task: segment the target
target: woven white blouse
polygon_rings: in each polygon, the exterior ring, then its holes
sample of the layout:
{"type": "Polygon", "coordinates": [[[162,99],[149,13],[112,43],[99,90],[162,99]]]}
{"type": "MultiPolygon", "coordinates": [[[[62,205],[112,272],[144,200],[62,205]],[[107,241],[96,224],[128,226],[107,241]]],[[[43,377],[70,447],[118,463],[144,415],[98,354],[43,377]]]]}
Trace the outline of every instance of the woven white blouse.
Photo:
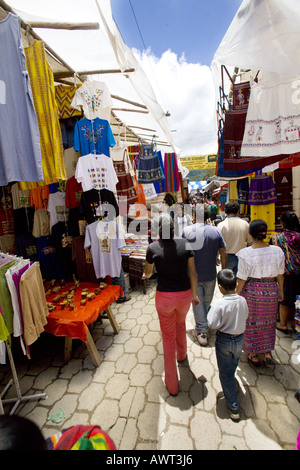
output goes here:
{"type": "Polygon", "coordinates": [[[285,260],[284,254],[280,247],[270,245],[262,248],[256,248],[248,247],[241,250],[237,253],[238,259],[238,267],[237,278],[245,280],[250,277],[255,278],[269,278],[276,277],[280,274],[284,274],[285,260]]]}

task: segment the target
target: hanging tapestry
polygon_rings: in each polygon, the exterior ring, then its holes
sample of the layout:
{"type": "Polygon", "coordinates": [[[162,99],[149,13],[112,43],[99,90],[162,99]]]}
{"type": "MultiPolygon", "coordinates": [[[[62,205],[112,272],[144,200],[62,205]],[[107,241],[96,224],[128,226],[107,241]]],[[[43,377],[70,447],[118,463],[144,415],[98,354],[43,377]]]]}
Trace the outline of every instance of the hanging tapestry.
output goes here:
{"type": "Polygon", "coordinates": [[[261,170],[260,170],[255,173],[255,177],[251,178],[249,191],[248,202],[249,205],[265,205],[277,202],[277,195],[273,179],[271,175],[263,174],[261,170]]]}
{"type": "Polygon", "coordinates": [[[225,115],[224,132],[224,170],[228,171],[245,170],[251,172],[284,159],[287,155],[273,155],[266,157],[265,156],[263,161],[260,159],[263,157],[257,155],[249,157],[250,156],[241,156],[241,149],[245,130],[245,126],[250,95],[250,82],[246,82],[233,85],[233,106],[231,110],[227,111],[225,115]]]}
{"type": "Polygon", "coordinates": [[[275,206],[275,224],[276,230],[281,230],[280,215],[284,212],[289,211],[293,212],[293,183],[292,168],[280,169],[279,167],[274,173],[274,178],[276,190],[277,192],[278,200],[275,206]]]}
{"type": "Polygon", "coordinates": [[[287,76],[280,78],[271,73],[269,77],[265,74],[259,83],[253,83],[249,103],[241,153],[244,156],[259,156],[261,157],[295,153],[300,151],[300,114],[299,101],[297,89],[297,84],[299,81],[299,76],[287,76]]]}
{"type": "Polygon", "coordinates": [[[119,181],[116,186],[117,194],[118,198],[121,197],[126,197],[127,206],[133,203],[138,201],[138,199],[134,185],[132,177],[128,169],[129,163],[129,158],[128,153],[126,148],[123,153],[123,161],[112,161],[119,181]]]}
{"type": "Polygon", "coordinates": [[[178,168],[177,157],[175,153],[165,153],[164,160],[164,169],[166,181],[166,191],[169,192],[176,192],[180,190],[180,183],[179,172],[178,168]]]}
{"type": "Polygon", "coordinates": [[[42,156],[42,161],[44,176],[44,181],[37,183],[20,183],[20,189],[30,189],[57,182],[59,179],[66,180],[66,175],[63,154],[63,149],[61,133],[55,97],[53,72],[47,61],[44,45],[43,41],[35,41],[33,45],[25,48],[26,61],[32,89],[33,99],[35,109],[38,121],[42,156]]]}
{"type": "Polygon", "coordinates": [[[0,130],[0,186],[6,186],[9,182],[24,181],[40,181],[44,180],[38,122],[33,104],[32,89],[28,75],[21,35],[20,17],[9,13],[0,23],[0,35],[1,39],[0,56],[0,130]]]}
{"type": "Polygon", "coordinates": [[[138,169],[137,173],[138,177],[138,183],[145,184],[153,183],[160,180],[164,179],[164,174],[158,158],[155,139],[153,137],[152,143],[147,145],[140,144],[139,148],[138,169]]]}
{"type": "Polygon", "coordinates": [[[71,103],[74,97],[75,93],[81,86],[81,84],[76,86],[74,85],[60,85],[55,85],[55,96],[58,112],[59,119],[66,119],[75,116],[80,116],[82,113],[82,111],[71,107],[71,103]]]}
{"type": "MultiPolygon", "coordinates": [[[[166,179],[163,179],[159,181],[154,183],[154,185],[156,193],[162,193],[166,192],[166,179]]],[[[158,151],[157,153],[161,167],[163,168],[163,163],[161,151],[158,151]]]]}

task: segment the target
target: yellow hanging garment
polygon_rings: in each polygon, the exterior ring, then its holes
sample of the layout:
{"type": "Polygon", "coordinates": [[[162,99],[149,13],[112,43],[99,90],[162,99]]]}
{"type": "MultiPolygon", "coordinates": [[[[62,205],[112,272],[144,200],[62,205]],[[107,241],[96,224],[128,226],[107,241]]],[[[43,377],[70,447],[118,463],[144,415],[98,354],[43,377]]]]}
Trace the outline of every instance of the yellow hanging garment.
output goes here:
{"type": "Polygon", "coordinates": [[[55,98],[54,78],[52,70],[47,61],[45,52],[44,43],[40,41],[35,41],[31,46],[24,48],[27,68],[30,79],[34,105],[38,122],[44,177],[44,182],[20,182],[20,189],[31,189],[53,183],[60,179],[65,180],[66,175],[63,157],[63,148],[62,139],[58,116],[57,104],[55,98]]]}

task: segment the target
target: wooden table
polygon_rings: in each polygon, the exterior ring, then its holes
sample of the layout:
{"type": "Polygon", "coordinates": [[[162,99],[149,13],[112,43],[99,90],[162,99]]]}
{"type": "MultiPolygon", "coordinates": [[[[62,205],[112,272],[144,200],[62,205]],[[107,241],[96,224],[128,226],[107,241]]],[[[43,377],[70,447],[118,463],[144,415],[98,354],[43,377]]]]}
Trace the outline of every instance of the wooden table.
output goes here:
{"type": "MultiPolygon", "coordinates": [[[[92,300],[87,300],[85,306],[81,305],[81,293],[83,289],[88,289],[91,294],[99,287],[99,284],[85,282],[81,282],[74,295],[75,308],[71,311],[69,307],[62,309],[58,301],[57,306],[47,317],[48,324],[44,326],[45,332],[53,334],[56,336],[65,336],[65,342],[64,357],[67,362],[70,359],[72,350],[72,339],[81,339],[86,345],[94,365],[99,366],[101,359],[90,332],[88,326],[95,321],[100,315],[104,318],[108,318],[112,326],[114,333],[119,334],[119,326],[111,309],[111,304],[118,299],[123,292],[121,287],[117,285],[109,285],[104,289],[92,300]]],[[[67,292],[75,283],[68,283],[57,293],[51,293],[47,298],[47,302],[52,303],[55,296],[67,292]]]]}

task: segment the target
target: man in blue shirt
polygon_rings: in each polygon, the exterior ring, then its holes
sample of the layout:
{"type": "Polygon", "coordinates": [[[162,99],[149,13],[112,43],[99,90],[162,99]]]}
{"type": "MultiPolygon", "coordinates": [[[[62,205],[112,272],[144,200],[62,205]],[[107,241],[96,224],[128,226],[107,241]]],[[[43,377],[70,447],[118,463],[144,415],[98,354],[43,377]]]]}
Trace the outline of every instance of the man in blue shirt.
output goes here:
{"type": "Polygon", "coordinates": [[[183,237],[187,239],[190,243],[195,255],[195,262],[198,279],[197,294],[200,300],[200,304],[196,306],[193,305],[193,310],[196,328],[197,340],[201,346],[207,346],[207,334],[208,330],[207,315],[214,293],[216,282],[216,278],[217,274],[216,265],[218,254],[220,257],[222,270],[226,267],[227,258],[224,241],[221,233],[218,228],[209,224],[210,215],[210,211],[208,207],[198,203],[196,206],[196,223],[183,229],[183,237]]]}

